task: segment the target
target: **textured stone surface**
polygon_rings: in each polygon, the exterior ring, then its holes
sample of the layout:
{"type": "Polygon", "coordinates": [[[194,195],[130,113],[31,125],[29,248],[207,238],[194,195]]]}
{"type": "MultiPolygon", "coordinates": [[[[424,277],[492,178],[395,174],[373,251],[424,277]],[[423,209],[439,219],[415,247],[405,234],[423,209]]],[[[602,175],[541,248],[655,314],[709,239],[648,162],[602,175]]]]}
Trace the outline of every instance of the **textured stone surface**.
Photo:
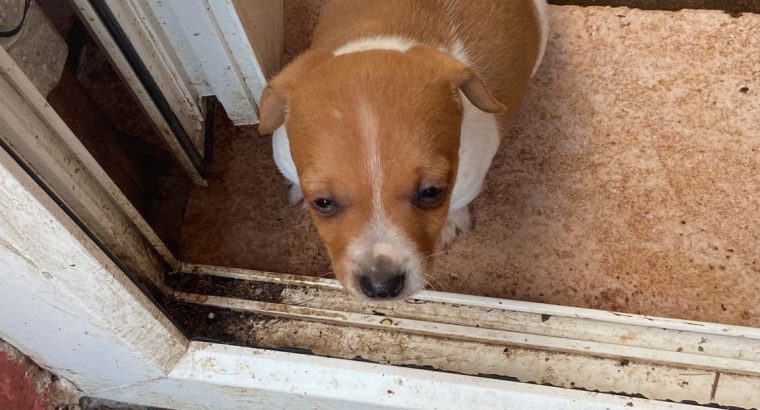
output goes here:
{"type": "MultiPolygon", "coordinates": [[[[43,95],[47,95],[57,83],[60,78],[68,53],[67,45],[38,5],[32,2],[20,32],[14,36],[6,38],[0,37],[0,46],[4,47],[11,57],[43,95]]],[[[24,0],[0,0],[0,30],[4,31],[15,28],[22,21],[24,6],[24,0]]]]}
{"type": "MultiPolygon", "coordinates": [[[[554,6],[550,9],[553,27],[547,54],[508,138],[501,147],[480,198],[472,205],[476,231],[461,237],[450,252],[436,257],[430,286],[438,290],[760,327],[760,103],[760,15],[745,14],[737,19],[718,11],[644,11],[618,8],[554,6]]],[[[270,144],[249,129],[232,130],[223,125],[209,189],[197,189],[192,195],[183,236],[184,257],[192,261],[315,275],[328,273],[329,264],[310,223],[300,210],[287,206],[286,190],[270,159],[270,144]]]]}

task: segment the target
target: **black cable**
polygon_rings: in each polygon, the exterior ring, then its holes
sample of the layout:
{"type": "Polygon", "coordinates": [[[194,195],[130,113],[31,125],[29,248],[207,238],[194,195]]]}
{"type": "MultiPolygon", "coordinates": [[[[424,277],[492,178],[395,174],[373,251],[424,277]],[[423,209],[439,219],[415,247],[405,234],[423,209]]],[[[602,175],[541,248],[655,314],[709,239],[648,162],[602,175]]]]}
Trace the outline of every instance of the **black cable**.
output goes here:
{"type": "Polygon", "coordinates": [[[28,15],[29,10],[31,5],[31,0],[26,0],[25,2],[21,20],[16,27],[10,30],[6,31],[0,31],[0,37],[12,37],[19,33],[23,27],[23,26],[28,15]]]}

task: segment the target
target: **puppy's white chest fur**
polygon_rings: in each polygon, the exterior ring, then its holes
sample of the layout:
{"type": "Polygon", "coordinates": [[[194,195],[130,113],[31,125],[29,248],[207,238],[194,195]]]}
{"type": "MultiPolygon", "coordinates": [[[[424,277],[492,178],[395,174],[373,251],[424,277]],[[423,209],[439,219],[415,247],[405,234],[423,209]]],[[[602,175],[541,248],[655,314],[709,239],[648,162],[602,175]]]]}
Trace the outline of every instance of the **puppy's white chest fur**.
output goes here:
{"type": "Polygon", "coordinates": [[[274,161],[280,172],[291,184],[291,188],[289,198],[291,204],[293,205],[300,201],[303,195],[300,187],[300,183],[295,163],[291,154],[289,140],[285,125],[282,125],[274,131],[272,143],[274,161]]]}
{"type": "Polygon", "coordinates": [[[500,142],[500,135],[496,116],[479,110],[463,96],[463,115],[459,153],[459,162],[456,180],[450,201],[450,210],[454,211],[466,207],[480,193],[485,176],[498,149],[500,142]]]}

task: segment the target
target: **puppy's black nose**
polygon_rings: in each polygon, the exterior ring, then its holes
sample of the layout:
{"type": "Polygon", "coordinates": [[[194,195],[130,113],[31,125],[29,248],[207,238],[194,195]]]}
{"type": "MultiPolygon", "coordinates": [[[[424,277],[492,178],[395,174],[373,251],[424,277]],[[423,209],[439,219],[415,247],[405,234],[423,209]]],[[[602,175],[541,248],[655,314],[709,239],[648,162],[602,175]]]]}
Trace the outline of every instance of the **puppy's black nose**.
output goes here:
{"type": "Polygon", "coordinates": [[[383,299],[392,298],[398,296],[405,286],[406,276],[404,272],[394,272],[385,274],[361,275],[359,280],[361,289],[366,296],[376,299],[383,299]]]}

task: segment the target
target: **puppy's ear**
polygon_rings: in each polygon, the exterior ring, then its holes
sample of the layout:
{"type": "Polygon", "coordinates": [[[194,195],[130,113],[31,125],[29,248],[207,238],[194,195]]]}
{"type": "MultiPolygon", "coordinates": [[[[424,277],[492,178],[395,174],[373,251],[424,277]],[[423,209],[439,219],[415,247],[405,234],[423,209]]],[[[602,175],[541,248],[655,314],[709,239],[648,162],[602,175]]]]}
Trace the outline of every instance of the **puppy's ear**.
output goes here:
{"type": "Polygon", "coordinates": [[[287,101],[281,90],[277,89],[271,82],[264,90],[261,99],[259,111],[259,117],[260,121],[257,128],[259,135],[270,135],[284,123],[287,107],[287,101]]]}
{"type": "Polygon", "coordinates": [[[442,77],[454,90],[459,89],[473,105],[485,112],[492,113],[501,113],[507,111],[507,107],[493,97],[483,82],[472,69],[468,67],[448,54],[426,46],[417,46],[408,51],[411,55],[415,55],[433,62],[437,76],[442,77]]]}
{"type": "Polygon", "coordinates": [[[454,81],[454,85],[458,87],[472,104],[481,110],[488,113],[501,113],[507,111],[507,107],[493,97],[486,87],[482,80],[477,76],[473,70],[462,65],[463,67],[454,81]]]}
{"type": "Polygon", "coordinates": [[[260,101],[259,114],[260,122],[258,126],[258,133],[261,135],[269,135],[285,123],[287,115],[290,95],[300,79],[306,71],[310,69],[329,58],[331,53],[322,51],[307,51],[296,58],[271,80],[264,90],[260,101]]]}

